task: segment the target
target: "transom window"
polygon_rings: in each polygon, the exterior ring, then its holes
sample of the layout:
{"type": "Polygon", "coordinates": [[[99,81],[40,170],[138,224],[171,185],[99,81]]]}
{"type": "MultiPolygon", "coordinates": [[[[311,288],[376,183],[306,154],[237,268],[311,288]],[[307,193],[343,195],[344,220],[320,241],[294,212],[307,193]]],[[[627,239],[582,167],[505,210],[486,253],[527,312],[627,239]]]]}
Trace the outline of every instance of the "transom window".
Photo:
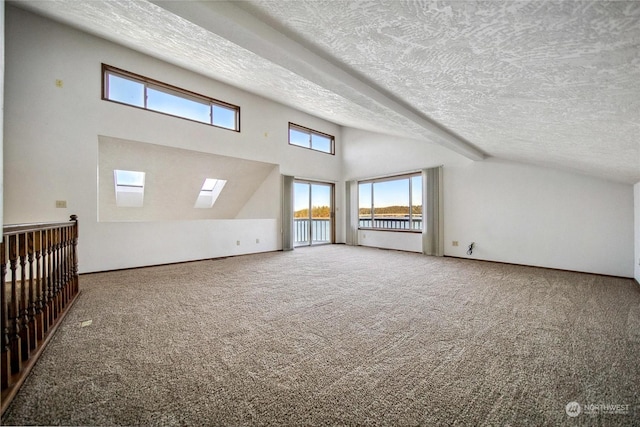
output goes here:
{"type": "Polygon", "coordinates": [[[359,195],[358,199],[359,211],[359,229],[375,229],[413,231],[422,231],[422,177],[421,173],[398,176],[358,182],[359,195]]]}
{"type": "Polygon", "coordinates": [[[306,148],[330,154],[335,154],[335,137],[331,135],[310,129],[293,123],[289,123],[289,144],[306,148]]]}
{"type": "Polygon", "coordinates": [[[240,107],[198,94],[103,64],[103,99],[110,101],[195,121],[230,130],[239,131],[240,107]]]}

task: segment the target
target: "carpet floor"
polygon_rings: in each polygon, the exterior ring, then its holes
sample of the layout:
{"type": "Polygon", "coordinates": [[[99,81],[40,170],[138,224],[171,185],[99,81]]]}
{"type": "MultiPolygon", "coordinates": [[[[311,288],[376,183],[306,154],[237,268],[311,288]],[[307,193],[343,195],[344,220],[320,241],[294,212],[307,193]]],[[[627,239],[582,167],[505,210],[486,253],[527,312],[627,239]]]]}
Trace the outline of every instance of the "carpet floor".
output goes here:
{"type": "Polygon", "coordinates": [[[634,280],[552,270],[338,245],[302,249],[80,276],[81,294],[1,421],[9,425],[301,425],[513,425],[640,425],[640,288],[634,280]]]}

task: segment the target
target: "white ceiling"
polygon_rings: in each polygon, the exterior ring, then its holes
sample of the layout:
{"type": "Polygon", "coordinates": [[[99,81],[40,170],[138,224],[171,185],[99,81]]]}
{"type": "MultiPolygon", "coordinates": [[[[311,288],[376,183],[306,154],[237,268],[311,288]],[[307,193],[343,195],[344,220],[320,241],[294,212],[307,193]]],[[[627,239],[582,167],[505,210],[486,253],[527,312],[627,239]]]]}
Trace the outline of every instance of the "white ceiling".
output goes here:
{"type": "Polygon", "coordinates": [[[278,0],[237,2],[91,1],[60,0],[37,2],[21,2],[17,5],[178,65],[346,126],[434,141],[475,160],[489,156],[571,170],[628,183],[640,182],[640,2],[566,1],[518,1],[490,2],[462,1],[286,1],[278,0]]]}

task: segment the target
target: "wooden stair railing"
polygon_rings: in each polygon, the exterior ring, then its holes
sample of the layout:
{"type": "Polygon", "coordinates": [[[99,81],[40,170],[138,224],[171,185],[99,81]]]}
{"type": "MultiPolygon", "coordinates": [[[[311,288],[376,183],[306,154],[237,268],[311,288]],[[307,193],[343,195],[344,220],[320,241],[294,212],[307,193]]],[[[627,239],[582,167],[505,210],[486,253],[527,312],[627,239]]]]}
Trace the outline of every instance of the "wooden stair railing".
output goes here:
{"type": "Polygon", "coordinates": [[[79,293],[77,255],[78,225],[77,216],[72,215],[69,222],[5,225],[0,246],[1,290],[1,362],[0,371],[1,393],[1,413],[3,414],[20,387],[41,353],[79,293]]]}

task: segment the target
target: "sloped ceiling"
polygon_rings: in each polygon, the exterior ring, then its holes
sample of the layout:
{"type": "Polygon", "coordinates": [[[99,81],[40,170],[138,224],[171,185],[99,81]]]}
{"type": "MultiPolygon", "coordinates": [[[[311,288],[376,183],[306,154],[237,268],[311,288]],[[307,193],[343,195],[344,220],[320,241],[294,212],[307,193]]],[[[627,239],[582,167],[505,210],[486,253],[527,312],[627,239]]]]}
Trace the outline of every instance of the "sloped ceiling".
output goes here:
{"type": "Polygon", "coordinates": [[[342,125],[433,141],[475,160],[489,156],[571,170],[628,183],[640,182],[640,9],[640,2],[521,1],[517,2],[409,1],[252,1],[233,3],[222,2],[64,1],[22,2],[18,5],[227,83],[292,106],[342,125]]]}

